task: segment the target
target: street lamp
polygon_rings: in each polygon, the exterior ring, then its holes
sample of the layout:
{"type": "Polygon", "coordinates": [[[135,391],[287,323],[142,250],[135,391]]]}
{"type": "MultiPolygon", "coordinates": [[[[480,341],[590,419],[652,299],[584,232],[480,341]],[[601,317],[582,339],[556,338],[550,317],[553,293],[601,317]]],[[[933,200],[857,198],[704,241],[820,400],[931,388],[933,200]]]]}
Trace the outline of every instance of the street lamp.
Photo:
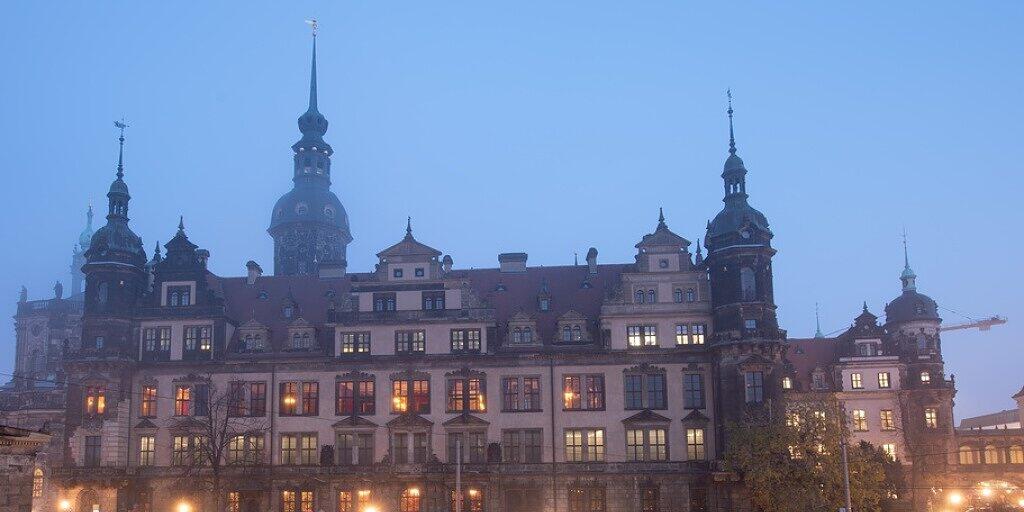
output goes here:
{"type": "Polygon", "coordinates": [[[176,512],[192,512],[192,507],[188,502],[182,501],[177,504],[176,508],[176,512]]]}
{"type": "Polygon", "coordinates": [[[71,508],[71,504],[69,500],[67,499],[61,499],[58,504],[61,511],[66,512],[70,510],[71,508]]]}
{"type": "Polygon", "coordinates": [[[962,494],[956,491],[952,491],[948,496],[947,501],[952,505],[958,505],[962,503],[963,499],[962,494]]]}

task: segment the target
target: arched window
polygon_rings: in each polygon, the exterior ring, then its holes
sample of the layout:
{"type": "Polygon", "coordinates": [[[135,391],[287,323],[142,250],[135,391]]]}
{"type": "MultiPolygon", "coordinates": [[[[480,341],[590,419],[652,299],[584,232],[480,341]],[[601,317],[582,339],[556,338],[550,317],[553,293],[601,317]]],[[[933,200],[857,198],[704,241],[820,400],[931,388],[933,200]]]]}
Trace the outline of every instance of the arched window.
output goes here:
{"type": "Polygon", "coordinates": [[[105,282],[100,282],[97,288],[97,301],[101,304],[105,304],[108,300],[108,284],[105,282]]]}
{"type": "Polygon", "coordinates": [[[687,290],[686,295],[686,301],[689,302],[694,302],[696,299],[696,295],[694,289],[691,288],[687,290]]]}
{"type": "Polygon", "coordinates": [[[1024,447],[1019,445],[1015,445],[1010,447],[1008,451],[1009,455],[1009,463],[1014,464],[1024,464],[1024,447]]]}
{"type": "Polygon", "coordinates": [[[251,334],[247,334],[244,338],[243,343],[243,349],[249,351],[254,349],[254,339],[251,334]]]}
{"type": "Polygon", "coordinates": [[[742,267],[740,270],[740,281],[742,296],[743,300],[754,300],[756,296],[756,284],[754,271],[748,267],[742,267]]]}
{"type": "Polygon", "coordinates": [[[526,327],[523,331],[523,343],[532,343],[532,330],[530,327],[526,327]]]}
{"type": "Polygon", "coordinates": [[[301,335],[298,333],[294,333],[293,336],[293,347],[296,348],[300,348],[301,346],[301,335]]]}
{"type": "Polygon", "coordinates": [[[656,292],[653,290],[649,290],[647,296],[647,300],[649,303],[653,303],[657,302],[656,299],[656,292]]]}
{"type": "Polygon", "coordinates": [[[975,463],[973,450],[968,446],[960,446],[958,451],[959,457],[959,464],[964,465],[970,465],[975,463]]]}
{"type": "Polygon", "coordinates": [[[634,295],[634,299],[635,303],[644,303],[645,301],[645,295],[643,291],[641,290],[637,290],[634,295]]]}
{"type": "Polygon", "coordinates": [[[683,302],[683,294],[682,290],[678,288],[674,290],[673,298],[674,302],[679,303],[683,302]]]}
{"type": "Polygon", "coordinates": [[[567,325],[563,327],[563,330],[562,335],[563,341],[567,342],[572,341],[572,332],[571,327],[567,325]]]}
{"type": "Polygon", "coordinates": [[[572,337],[573,341],[581,341],[582,339],[581,329],[579,325],[574,325],[572,329],[572,337]]]}
{"type": "Polygon", "coordinates": [[[513,343],[522,343],[523,341],[522,334],[523,336],[522,329],[518,327],[517,327],[513,329],[513,343]]]}
{"type": "Polygon", "coordinates": [[[984,460],[985,464],[1000,464],[999,450],[993,445],[987,445],[984,449],[984,460]]]}
{"type": "Polygon", "coordinates": [[[42,496],[43,486],[43,479],[44,475],[41,468],[35,468],[33,473],[32,488],[32,497],[37,498],[42,496]]]}

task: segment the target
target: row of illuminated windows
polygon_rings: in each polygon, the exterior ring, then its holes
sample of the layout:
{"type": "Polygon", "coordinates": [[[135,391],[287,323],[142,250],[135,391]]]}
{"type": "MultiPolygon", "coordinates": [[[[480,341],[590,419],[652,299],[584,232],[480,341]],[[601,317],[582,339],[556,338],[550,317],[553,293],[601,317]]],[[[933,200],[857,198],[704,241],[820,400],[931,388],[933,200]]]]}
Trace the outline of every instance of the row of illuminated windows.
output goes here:
{"type": "MultiPolygon", "coordinates": [[[[255,465],[265,462],[265,436],[261,433],[238,435],[230,438],[226,447],[212,447],[204,435],[176,435],[172,437],[170,466],[203,466],[220,457],[228,465],[255,465]]],[[[669,437],[667,427],[627,428],[625,432],[625,461],[669,461],[669,437]]],[[[606,458],[606,431],[602,428],[570,428],[564,430],[564,461],[569,462],[604,462],[606,458]]],[[[507,463],[542,463],[542,429],[512,429],[501,431],[501,461],[507,463]]],[[[324,463],[317,433],[282,433],[279,437],[279,465],[315,465],[324,463]]],[[[389,438],[389,451],[392,464],[428,463],[432,453],[431,433],[427,431],[415,432],[392,432],[389,438]]],[[[369,465],[375,462],[373,432],[337,433],[331,463],[341,465],[369,465]]],[[[447,461],[475,463],[488,462],[486,431],[447,432],[446,441],[447,461]]],[[[701,428],[685,428],[686,460],[706,460],[705,430],[701,428]]],[[[155,434],[145,434],[138,437],[138,466],[155,466],[157,448],[155,434]]],[[[100,436],[87,436],[85,448],[85,466],[99,466],[100,436]]]]}
{"type": "MultiPolygon", "coordinates": [[[[624,406],[625,410],[664,409],[668,408],[667,381],[665,372],[637,373],[624,374],[624,406]]],[[[563,410],[604,410],[606,405],[604,374],[572,374],[563,376],[563,410]]],[[[376,382],[371,379],[361,380],[336,380],[335,385],[335,415],[376,415],[376,382]]],[[[320,416],[320,383],[316,381],[287,381],[279,383],[279,415],[284,416],[320,416]]],[[[541,378],[537,376],[511,376],[501,378],[502,412],[541,412],[541,378]]],[[[229,417],[263,417],[267,411],[267,383],[262,381],[248,382],[230,382],[224,402],[229,417]]],[[[446,379],[446,412],[487,412],[486,380],[482,377],[446,379]]],[[[428,414],[431,408],[429,378],[394,379],[391,383],[391,413],[428,414]]],[[[210,412],[210,386],[206,382],[174,385],[173,412],[174,416],[207,416],[210,412]]],[[[704,375],[697,373],[684,373],[683,378],[683,402],[686,409],[702,409],[706,407],[704,375]]],[[[158,386],[146,384],[141,387],[139,403],[139,417],[150,418],[158,416],[158,386]]],[[[84,406],[86,415],[100,415],[106,412],[105,387],[87,387],[84,406]]],[[[748,387],[748,393],[760,397],[763,391],[748,387]]]]}
{"type": "MultiPolygon", "coordinates": [[[[883,453],[889,460],[894,461],[897,459],[897,453],[896,444],[892,443],[883,443],[880,447],[883,453]]],[[[805,452],[796,446],[792,445],[788,447],[790,457],[794,459],[800,459],[804,458],[805,452]]],[[[828,454],[829,451],[825,444],[817,443],[812,449],[819,454],[828,454]]]]}
{"type": "MultiPolygon", "coordinates": [[[[852,422],[852,429],[857,432],[866,432],[870,430],[866,411],[862,409],[854,409],[851,414],[852,422]]],[[[889,409],[884,409],[879,412],[879,426],[881,431],[892,431],[896,429],[893,410],[889,409]]]]}
{"type": "MultiPolygon", "coordinates": [[[[877,372],[877,385],[879,389],[891,389],[891,379],[890,372],[877,372]]],[[[861,372],[855,372],[850,374],[851,386],[852,389],[864,389],[863,376],[861,372]]]]}
{"type": "MultiPolygon", "coordinates": [[[[626,339],[628,347],[654,347],[658,346],[658,340],[657,325],[630,325],[626,327],[626,339]]],[[[675,324],[675,341],[676,345],[701,345],[705,343],[706,327],[704,324],[675,324]]]]}
{"type": "MultiPolygon", "coordinates": [[[[634,303],[640,304],[649,303],[657,303],[658,299],[656,291],[652,289],[647,290],[638,289],[634,291],[634,303]]],[[[680,288],[676,288],[673,292],[673,302],[677,303],[688,302],[693,302],[697,300],[697,295],[695,289],[691,288],[684,290],[680,288]]]]}
{"type": "MultiPolygon", "coordinates": [[[[212,326],[204,326],[185,326],[182,341],[184,350],[188,352],[201,351],[212,351],[212,326]]],[[[144,352],[169,352],[171,343],[171,326],[143,328],[142,347],[144,352]]]]}
{"type": "MultiPolygon", "coordinates": [[[[479,353],[482,348],[481,329],[451,329],[449,337],[451,353],[479,353]]],[[[395,354],[424,354],[426,350],[426,333],[422,330],[403,330],[395,332],[395,354]]],[[[343,332],[340,336],[340,344],[339,351],[340,355],[371,354],[371,337],[369,332],[343,332]]]]}
{"type": "MultiPolygon", "coordinates": [[[[484,491],[474,488],[469,488],[460,494],[454,490],[449,490],[445,493],[424,493],[417,487],[411,487],[401,491],[398,496],[399,512],[418,512],[446,510],[450,511],[461,510],[465,512],[484,512],[484,491]]],[[[369,489],[337,491],[336,512],[365,512],[380,510],[377,497],[369,489]]],[[[314,512],[314,510],[323,510],[322,506],[317,509],[316,490],[298,488],[279,491],[279,512],[314,512]]],[[[237,492],[228,492],[226,512],[242,512],[241,494],[237,492]]],[[[604,512],[604,508],[598,509],[575,509],[573,512],[604,512]]],[[[644,509],[645,512],[656,509],[644,509]]]]}
{"type": "Polygon", "coordinates": [[[987,445],[980,451],[969,446],[960,446],[958,450],[959,462],[961,465],[984,464],[1024,464],[1024,447],[1018,445],[1014,445],[1007,448],[998,447],[994,445],[987,445]]]}

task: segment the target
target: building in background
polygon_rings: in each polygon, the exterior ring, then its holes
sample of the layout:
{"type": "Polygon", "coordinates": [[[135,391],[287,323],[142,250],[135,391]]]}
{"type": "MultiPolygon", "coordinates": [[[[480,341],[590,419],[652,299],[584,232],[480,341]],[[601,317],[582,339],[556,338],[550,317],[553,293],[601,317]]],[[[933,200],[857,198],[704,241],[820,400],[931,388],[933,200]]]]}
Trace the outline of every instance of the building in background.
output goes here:
{"type": "Polygon", "coordinates": [[[32,512],[35,504],[44,500],[44,467],[37,458],[37,454],[47,446],[51,438],[49,433],[0,425],[0,512],[32,512]]]}

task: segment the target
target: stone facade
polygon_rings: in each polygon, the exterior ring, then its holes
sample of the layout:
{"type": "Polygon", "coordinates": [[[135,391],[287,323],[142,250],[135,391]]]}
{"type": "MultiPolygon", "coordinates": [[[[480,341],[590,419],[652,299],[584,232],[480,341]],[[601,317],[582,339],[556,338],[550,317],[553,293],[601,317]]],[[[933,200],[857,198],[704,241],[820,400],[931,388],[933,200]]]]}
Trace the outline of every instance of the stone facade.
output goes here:
{"type": "Polygon", "coordinates": [[[45,448],[50,441],[51,436],[46,433],[0,425],[0,512],[29,512],[34,510],[35,501],[43,501],[44,471],[43,466],[37,459],[37,453],[45,448]]]}

